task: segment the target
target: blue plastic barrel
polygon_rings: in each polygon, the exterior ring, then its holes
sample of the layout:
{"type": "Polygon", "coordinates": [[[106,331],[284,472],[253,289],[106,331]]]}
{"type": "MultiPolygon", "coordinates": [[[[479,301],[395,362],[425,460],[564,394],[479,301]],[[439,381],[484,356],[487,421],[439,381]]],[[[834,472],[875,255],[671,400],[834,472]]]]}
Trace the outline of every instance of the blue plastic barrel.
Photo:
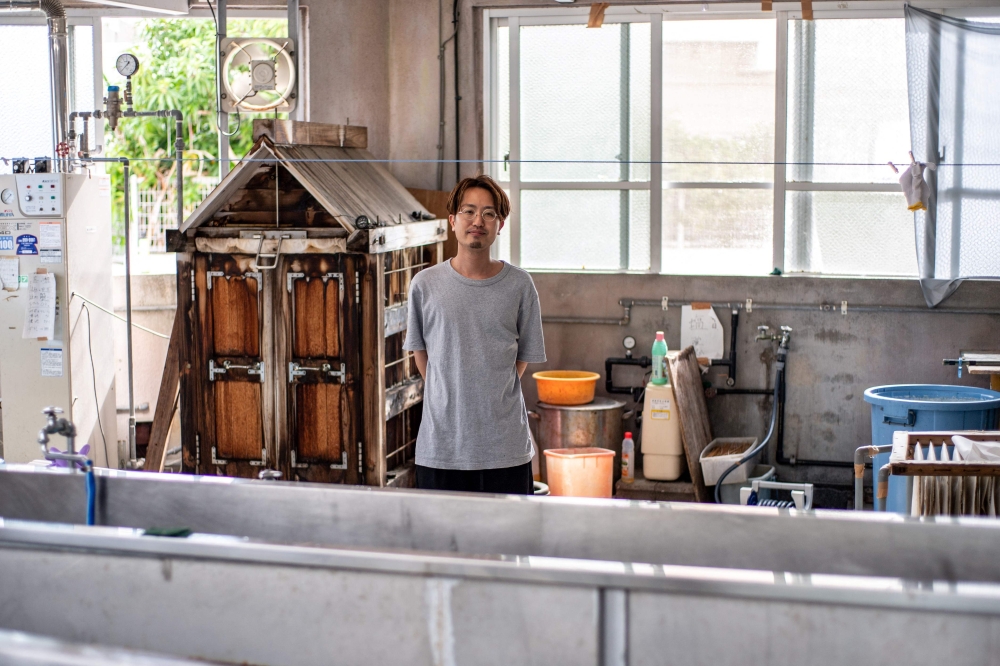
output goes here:
{"type": "MultiPolygon", "coordinates": [[[[864,394],[865,401],[871,404],[872,443],[876,445],[891,444],[894,431],[918,431],[990,430],[995,428],[1000,407],[1000,392],[965,386],[916,384],[879,386],[867,389],[864,394]]],[[[899,513],[907,513],[905,479],[890,476],[886,510],[899,513]]],[[[874,474],[889,461],[890,453],[876,455],[873,461],[874,474]]]]}

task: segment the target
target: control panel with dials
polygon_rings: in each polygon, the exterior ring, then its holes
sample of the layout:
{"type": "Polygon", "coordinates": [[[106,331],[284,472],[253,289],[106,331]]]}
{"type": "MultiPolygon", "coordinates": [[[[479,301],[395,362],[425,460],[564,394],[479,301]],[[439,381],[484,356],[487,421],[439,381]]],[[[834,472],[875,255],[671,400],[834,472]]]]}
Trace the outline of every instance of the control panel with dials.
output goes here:
{"type": "Polygon", "coordinates": [[[0,205],[13,208],[15,204],[23,216],[62,216],[64,207],[63,182],[61,174],[16,174],[15,179],[15,188],[9,188],[8,181],[0,192],[0,205]]]}

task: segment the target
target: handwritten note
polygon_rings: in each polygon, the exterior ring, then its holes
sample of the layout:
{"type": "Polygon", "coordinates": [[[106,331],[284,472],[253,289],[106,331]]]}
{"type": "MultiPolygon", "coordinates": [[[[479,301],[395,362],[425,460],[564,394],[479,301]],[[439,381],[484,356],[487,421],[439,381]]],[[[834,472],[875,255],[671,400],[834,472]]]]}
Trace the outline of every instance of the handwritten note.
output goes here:
{"type": "Polygon", "coordinates": [[[34,338],[53,339],[54,333],[56,302],[56,290],[55,275],[50,273],[37,273],[30,275],[29,281],[28,302],[25,317],[22,338],[29,339],[34,338]]]}
{"type": "Polygon", "coordinates": [[[0,257],[0,284],[5,291],[15,291],[18,289],[19,279],[18,273],[19,263],[17,256],[13,257],[0,257]]]}
{"type": "Polygon", "coordinates": [[[724,334],[722,325],[711,306],[706,307],[697,305],[682,306],[681,323],[681,347],[694,346],[697,358],[718,359],[723,358],[724,344],[724,334]]]}

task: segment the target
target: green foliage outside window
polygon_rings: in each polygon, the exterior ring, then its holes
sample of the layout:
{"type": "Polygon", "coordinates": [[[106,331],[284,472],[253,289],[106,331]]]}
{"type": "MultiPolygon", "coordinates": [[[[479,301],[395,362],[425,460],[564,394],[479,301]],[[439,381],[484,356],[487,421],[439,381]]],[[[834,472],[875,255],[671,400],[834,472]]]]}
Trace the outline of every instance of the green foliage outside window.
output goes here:
{"type": "MultiPolygon", "coordinates": [[[[151,19],[141,21],[137,29],[138,44],[134,51],[141,64],[138,74],[132,78],[134,109],[143,110],[180,109],[184,119],[184,163],[185,207],[189,210],[201,202],[201,186],[218,178],[218,132],[216,120],[215,61],[215,23],[206,19],[151,19]]],[[[176,172],[174,145],[175,121],[171,118],[133,118],[120,120],[117,131],[107,133],[106,155],[130,158],[132,171],[139,178],[139,187],[161,192],[170,206],[174,206],[176,172]]],[[[287,22],[283,20],[259,19],[234,19],[227,22],[227,36],[281,37],[287,35],[287,22]]],[[[121,167],[111,166],[110,170],[114,203],[113,210],[114,240],[116,255],[124,252],[123,176],[121,167]]],[[[235,163],[252,147],[252,118],[271,114],[241,114],[242,122],[238,132],[230,138],[230,156],[235,163]]],[[[236,115],[230,115],[230,132],[236,127],[236,115]]]]}

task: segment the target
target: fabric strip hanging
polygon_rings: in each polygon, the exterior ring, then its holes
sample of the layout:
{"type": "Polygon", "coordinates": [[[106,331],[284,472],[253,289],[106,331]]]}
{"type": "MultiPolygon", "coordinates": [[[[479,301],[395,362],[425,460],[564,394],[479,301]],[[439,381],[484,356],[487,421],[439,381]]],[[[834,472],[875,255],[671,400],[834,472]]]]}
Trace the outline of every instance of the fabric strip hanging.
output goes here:
{"type": "Polygon", "coordinates": [[[997,139],[997,129],[1000,125],[1000,24],[970,21],[928,12],[906,4],[905,16],[911,143],[916,161],[939,165],[936,171],[927,170],[923,174],[929,188],[927,210],[915,211],[915,230],[920,282],[928,307],[935,307],[956,291],[963,279],[1000,279],[1000,143],[997,139]]]}

